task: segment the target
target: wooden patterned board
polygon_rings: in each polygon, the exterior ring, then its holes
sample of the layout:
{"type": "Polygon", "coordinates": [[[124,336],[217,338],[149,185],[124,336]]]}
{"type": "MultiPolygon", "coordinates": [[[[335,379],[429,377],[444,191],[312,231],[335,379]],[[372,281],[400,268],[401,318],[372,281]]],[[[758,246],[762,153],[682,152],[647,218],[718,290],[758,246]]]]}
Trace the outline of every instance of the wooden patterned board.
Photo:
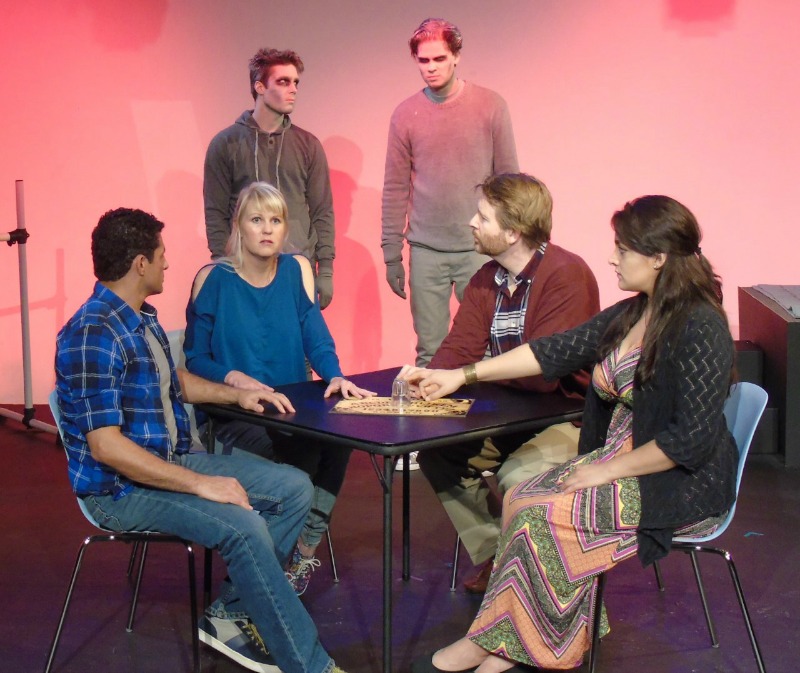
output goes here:
{"type": "Polygon", "coordinates": [[[390,397],[370,397],[361,399],[342,399],[331,409],[331,413],[348,414],[373,415],[435,416],[444,417],[461,417],[466,416],[474,400],[470,399],[445,398],[433,401],[417,400],[412,400],[406,403],[400,408],[394,406],[390,397]]]}

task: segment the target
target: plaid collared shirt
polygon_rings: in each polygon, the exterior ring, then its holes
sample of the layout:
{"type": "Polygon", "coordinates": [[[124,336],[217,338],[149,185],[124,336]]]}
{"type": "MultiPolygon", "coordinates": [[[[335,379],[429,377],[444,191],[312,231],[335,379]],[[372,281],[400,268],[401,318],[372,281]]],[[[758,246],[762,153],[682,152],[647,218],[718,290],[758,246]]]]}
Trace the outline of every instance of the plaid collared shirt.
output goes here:
{"type": "Polygon", "coordinates": [[[113,494],[116,498],[124,496],[132,487],[132,483],[115,471],[93,459],[85,436],[92,430],[110,426],[120,426],[123,435],[150,452],[168,461],[174,453],[186,453],[191,445],[189,425],[166,335],[158,322],[156,310],[145,302],[139,315],[118,296],[100,283],[96,283],[93,294],[58,333],[55,363],[57,390],[63,436],[68,455],[69,473],[73,489],[77,495],[113,494]],[[178,446],[171,446],[161,398],[159,373],[145,334],[145,327],[150,329],[164,349],[170,364],[170,396],[178,430],[178,446]]]}
{"type": "Polygon", "coordinates": [[[547,242],[543,242],[521,273],[514,278],[515,288],[513,294],[508,293],[509,273],[504,267],[500,266],[496,272],[494,280],[498,288],[495,311],[490,332],[490,338],[486,353],[487,357],[494,357],[511,350],[524,342],[524,329],[530,291],[536,272],[546,250],[547,242]]]}

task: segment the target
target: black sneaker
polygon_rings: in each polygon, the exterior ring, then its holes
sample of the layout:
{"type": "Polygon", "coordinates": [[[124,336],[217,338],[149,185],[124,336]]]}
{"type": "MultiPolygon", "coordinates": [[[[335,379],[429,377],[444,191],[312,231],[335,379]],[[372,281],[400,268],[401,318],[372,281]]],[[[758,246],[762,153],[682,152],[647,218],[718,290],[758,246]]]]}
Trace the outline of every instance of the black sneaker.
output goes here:
{"type": "Polygon", "coordinates": [[[242,666],[257,673],[281,673],[252,622],[244,619],[224,619],[205,615],[201,618],[198,628],[199,640],[223,654],[242,666]]]}

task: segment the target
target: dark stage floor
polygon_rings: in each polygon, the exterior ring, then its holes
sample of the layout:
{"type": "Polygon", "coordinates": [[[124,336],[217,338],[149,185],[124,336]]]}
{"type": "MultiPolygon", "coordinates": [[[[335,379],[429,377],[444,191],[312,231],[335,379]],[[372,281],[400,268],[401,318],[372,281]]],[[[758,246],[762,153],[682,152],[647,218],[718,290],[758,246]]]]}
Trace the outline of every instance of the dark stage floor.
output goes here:
{"type": "MultiPolygon", "coordinates": [[[[0,672],[42,671],[80,540],[93,530],[83,518],[68,487],[64,455],[51,434],[25,429],[17,422],[0,418],[0,501],[4,515],[0,524],[0,594],[5,605],[0,636],[0,672]]],[[[602,643],[598,670],[605,673],[748,672],[757,670],[729,578],[721,558],[700,559],[720,640],[720,649],[711,649],[688,558],[677,554],[662,563],[667,590],[659,594],[652,571],[642,569],[635,560],[626,562],[609,575],[607,602],[612,632],[602,643]]],[[[124,631],[131,586],[125,575],[128,551],[124,545],[105,545],[89,549],[54,667],[58,673],[102,671],[150,673],[191,670],[185,554],[173,546],[151,549],[134,633],[124,631]]],[[[755,457],[746,469],[736,520],[720,542],[734,553],[768,671],[775,673],[800,671],[798,540],[800,529],[800,471],[783,469],[774,458],[755,457]]],[[[341,583],[332,584],[327,552],[303,600],[318,626],[323,641],[339,665],[350,673],[379,673],[381,666],[381,493],[367,456],[355,453],[335,516],[333,531],[341,583]]],[[[463,635],[480,603],[462,590],[448,591],[454,532],[421,473],[412,473],[412,581],[395,580],[394,671],[407,671],[415,658],[463,635]]],[[[201,644],[203,673],[225,673],[245,670],[201,644]]],[[[399,519],[396,515],[396,563],[399,567],[399,519]]],[[[461,576],[471,573],[467,556],[462,555],[461,576]]],[[[36,418],[49,419],[47,412],[39,407],[36,418]]],[[[215,574],[221,577],[221,563],[215,563],[215,574]]]]}

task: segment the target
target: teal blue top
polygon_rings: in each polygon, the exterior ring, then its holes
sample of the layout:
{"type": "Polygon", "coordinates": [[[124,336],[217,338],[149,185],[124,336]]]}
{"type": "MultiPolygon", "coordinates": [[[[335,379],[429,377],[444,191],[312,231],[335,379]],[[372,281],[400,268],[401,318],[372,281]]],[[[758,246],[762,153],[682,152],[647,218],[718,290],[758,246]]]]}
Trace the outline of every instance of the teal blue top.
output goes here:
{"type": "Polygon", "coordinates": [[[190,300],[186,310],[187,324],[184,345],[187,370],[211,381],[222,382],[230,370],[237,370],[271,386],[276,386],[304,381],[307,377],[305,362],[307,358],[315,372],[326,381],[342,375],[333,339],[324,321],[318,304],[310,300],[303,284],[300,264],[292,255],[280,254],[275,277],[267,287],[257,288],[248,283],[226,264],[218,264],[211,270],[195,300],[190,300]]]}

